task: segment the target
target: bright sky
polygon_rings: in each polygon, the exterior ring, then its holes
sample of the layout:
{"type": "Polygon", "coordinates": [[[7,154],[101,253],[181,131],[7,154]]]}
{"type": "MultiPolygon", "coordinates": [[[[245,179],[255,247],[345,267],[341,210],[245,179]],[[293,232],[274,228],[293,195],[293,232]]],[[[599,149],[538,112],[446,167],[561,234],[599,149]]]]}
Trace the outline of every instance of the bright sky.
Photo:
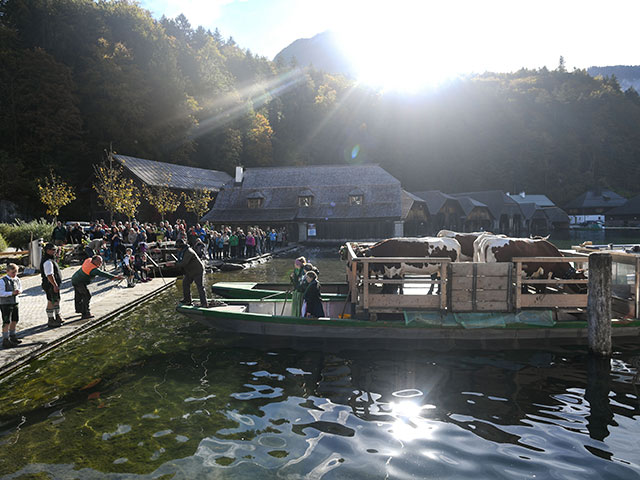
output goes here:
{"type": "Polygon", "coordinates": [[[458,74],[489,71],[507,72],[522,68],[556,67],[560,55],[564,56],[568,69],[621,64],[640,65],[640,54],[637,48],[637,20],[640,16],[640,0],[439,0],[141,0],[140,4],[158,18],[163,14],[169,17],[184,13],[194,27],[201,25],[212,30],[217,27],[224,37],[232,36],[240,46],[270,58],[298,38],[308,38],[329,29],[338,33],[363,80],[375,78],[389,84],[411,78],[421,84],[438,83],[442,78],[458,74]]]}

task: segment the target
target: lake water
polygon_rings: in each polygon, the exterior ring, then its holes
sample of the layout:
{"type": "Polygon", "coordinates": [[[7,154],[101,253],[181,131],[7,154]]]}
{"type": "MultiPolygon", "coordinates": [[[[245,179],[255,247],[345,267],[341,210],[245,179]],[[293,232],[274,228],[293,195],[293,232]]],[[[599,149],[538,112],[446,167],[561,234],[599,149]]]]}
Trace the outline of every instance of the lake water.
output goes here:
{"type": "MultiPolygon", "coordinates": [[[[356,479],[449,478],[502,479],[525,478],[582,479],[589,478],[626,479],[640,478],[640,448],[639,345],[618,345],[611,361],[592,358],[580,347],[551,350],[432,352],[347,351],[336,353],[271,349],[266,341],[261,349],[243,347],[234,336],[211,331],[174,312],[179,286],[94,332],[61,347],[0,384],[0,477],[11,479],[117,479],[124,478],[177,479],[223,478],[236,479],[356,479]]],[[[286,281],[293,260],[280,258],[254,269],[209,277],[209,282],[220,280],[286,281]]],[[[319,267],[324,281],[343,281],[344,267],[330,250],[305,250],[306,255],[319,267]]]]}

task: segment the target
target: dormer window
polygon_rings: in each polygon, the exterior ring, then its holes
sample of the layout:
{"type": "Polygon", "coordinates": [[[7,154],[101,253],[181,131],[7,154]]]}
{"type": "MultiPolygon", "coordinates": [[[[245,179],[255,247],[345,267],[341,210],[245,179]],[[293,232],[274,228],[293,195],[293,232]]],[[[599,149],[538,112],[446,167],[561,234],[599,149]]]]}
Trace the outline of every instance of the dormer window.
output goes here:
{"type": "Polygon", "coordinates": [[[313,197],[311,196],[299,196],[298,199],[298,206],[303,207],[308,207],[312,206],[313,201],[313,197]]]}
{"type": "Polygon", "coordinates": [[[349,204],[352,205],[362,205],[364,200],[364,195],[358,194],[354,195],[350,195],[349,198],[349,204]]]}
{"type": "Polygon", "coordinates": [[[314,193],[310,189],[306,188],[298,192],[298,207],[309,207],[313,205],[314,193]]]}
{"type": "Polygon", "coordinates": [[[255,191],[247,196],[247,208],[254,209],[263,207],[265,198],[263,194],[259,191],[255,191]]]}

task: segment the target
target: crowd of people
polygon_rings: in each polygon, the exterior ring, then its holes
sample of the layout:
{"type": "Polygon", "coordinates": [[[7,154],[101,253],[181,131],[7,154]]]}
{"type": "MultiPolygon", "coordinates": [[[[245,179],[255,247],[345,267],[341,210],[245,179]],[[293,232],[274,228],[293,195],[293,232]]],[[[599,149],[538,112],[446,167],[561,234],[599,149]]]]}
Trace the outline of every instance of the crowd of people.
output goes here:
{"type": "Polygon", "coordinates": [[[143,253],[148,242],[174,241],[181,239],[198,253],[201,259],[216,259],[249,258],[266,253],[287,245],[287,227],[274,228],[253,226],[245,228],[226,225],[213,226],[207,223],[188,226],[185,220],[178,219],[176,222],[162,221],[158,224],[138,222],[118,222],[114,221],[109,224],[103,220],[95,221],[84,227],[77,223],[64,225],[59,221],[53,231],[51,241],[58,246],[69,244],[84,244],[88,255],[92,252],[102,254],[106,260],[113,260],[115,265],[124,260],[126,252],[126,244],[130,244],[133,256],[143,253]]]}
{"type": "MultiPolygon", "coordinates": [[[[54,228],[50,242],[44,246],[40,265],[41,285],[47,300],[46,312],[48,328],[60,327],[65,322],[60,313],[62,275],[58,263],[60,247],[67,244],[83,245],[85,257],[81,266],[72,276],[71,281],[74,291],[75,310],[84,319],[94,318],[90,310],[91,293],[88,288],[89,283],[97,276],[115,280],[127,280],[127,287],[133,287],[136,281],[144,282],[149,281],[151,259],[147,252],[149,242],[174,241],[177,250],[176,266],[184,271],[182,304],[191,304],[190,285],[195,282],[202,306],[208,304],[204,287],[205,259],[230,259],[257,256],[287,245],[287,228],[262,228],[257,226],[245,228],[224,225],[214,226],[207,223],[190,226],[184,221],[152,223],[130,222],[106,222],[100,219],[84,226],[77,222],[64,225],[59,220],[54,228]],[[118,272],[112,274],[101,268],[108,261],[112,261],[118,272]]],[[[291,315],[319,317],[323,315],[317,269],[302,257],[296,259],[296,269],[291,276],[293,302],[291,315]]],[[[9,264],[5,275],[0,278],[0,311],[3,323],[3,348],[17,347],[22,342],[16,335],[16,327],[19,320],[19,296],[23,292],[16,264],[9,264]]]]}

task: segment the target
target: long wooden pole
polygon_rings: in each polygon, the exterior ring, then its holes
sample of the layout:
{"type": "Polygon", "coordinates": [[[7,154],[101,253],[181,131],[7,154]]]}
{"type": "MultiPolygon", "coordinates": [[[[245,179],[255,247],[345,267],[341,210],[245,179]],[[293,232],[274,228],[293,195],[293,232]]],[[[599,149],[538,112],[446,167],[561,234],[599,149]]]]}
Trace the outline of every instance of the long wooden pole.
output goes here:
{"type": "Polygon", "coordinates": [[[596,355],[607,356],[612,355],[611,324],[612,262],[612,255],[604,253],[592,253],[589,257],[588,302],[587,310],[588,314],[588,336],[589,350],[596,355]]]}

